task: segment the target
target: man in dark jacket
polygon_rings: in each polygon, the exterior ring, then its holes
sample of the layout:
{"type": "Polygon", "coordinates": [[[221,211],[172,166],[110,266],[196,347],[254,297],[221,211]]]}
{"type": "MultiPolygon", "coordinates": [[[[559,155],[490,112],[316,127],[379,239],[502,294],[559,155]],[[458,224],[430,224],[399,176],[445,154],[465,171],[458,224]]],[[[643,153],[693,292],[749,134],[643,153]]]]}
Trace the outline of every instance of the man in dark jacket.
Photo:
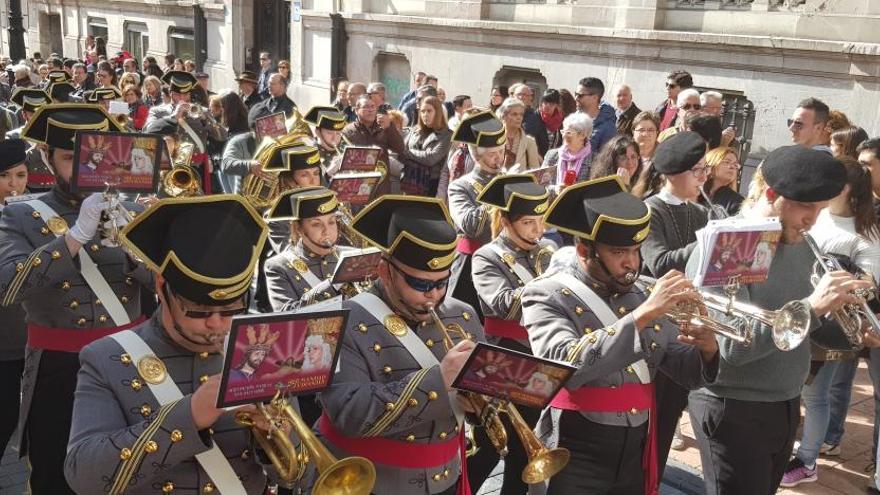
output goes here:
{"type": "Polygon", "coordinates": [[[533,109],[534,96],[534,92],[532,88],[526,84],[518,84],[510,88],[511,94],[522,101],[526,107],[524,114],[522,126],[526,133],[530,135],[535,139],[538,149],[539,154],[543,157],[549,149],[549,141],[546,126],[541,118],[540,114],[533,109]]]}
{"type": "Polygon", "coordinates": [[[590,139],[591,148],[593,153],[598,153],[606,142],[616,135],[617,131],[616,124],[616,116],[613,106],[602,100],[604,93],[604,85],[600,79],[591,77],[581,79],[579,83],[578,91],[575,95],[578,111],[585,113],[593,120],[593,129],[590,139]]]}
{"type": "Polygon", "coordinates": [[[283,111],[286,117],[291,117],[296,105],[286,94],[286,86],[283,76],[279,73],[273,73],[269,78],[269,97],[265,99],[251,108],[248,115],[249,121],[254,121],[264,116],[283,111]]]}
{"type": "Polygon", "coordinates": [[[635,118],[641,111],[633,101],[631,88],[625,84],[620,84],[615,91],[617,124],[617,130],[618,134],[624,134],[632,136],[633,122],[635,118]]]}
{"type": "Polygon", "coordinates": [[[239,94],[248,110],[252,109],[254,105],[264,100],[257,90],[257,85],[258,81],[257,76],[254,72],[246,70],[241,72],[239,76],[235,80],[239,86],[239,94]]]}

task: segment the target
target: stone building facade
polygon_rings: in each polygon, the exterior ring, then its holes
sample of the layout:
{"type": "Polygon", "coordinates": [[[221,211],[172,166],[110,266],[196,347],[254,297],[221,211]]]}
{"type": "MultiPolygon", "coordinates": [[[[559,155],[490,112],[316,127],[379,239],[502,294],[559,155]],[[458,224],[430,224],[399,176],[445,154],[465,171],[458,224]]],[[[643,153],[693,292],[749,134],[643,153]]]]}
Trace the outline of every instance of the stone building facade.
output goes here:
{"type": "Polygon", "coordinates": [[[651,110],[665,98],[664,74],[677,68],[691,71],[698,87],[716,89],[739,102],[739,111],[751,112],[754,120],[750,143],[752,157],[760,157],[772,148],[790,142],[785,122],[801,99],[813,95],[842,110],[874,136],[880,133],[880,28],[880,3],[867,0],[352,0],[303,0],[301,14],[292,21],[293,98],[303,106],[329,101],[331,81],[339,76],[354,81],[383,81],[395,96],[408,90],[412,73],[419,70],[436,74],[450,99],[457,94],[469,94],[476,104],[487,104],[492,84],[524,81],[539,89],[548,87],[576,89],[578,79],[588,76],[601,77],[609,93],[615,84],[625,82],[632,87],[638,107],[651,110]],[[334,59],[346,62],[334,72],[334,59]]]}

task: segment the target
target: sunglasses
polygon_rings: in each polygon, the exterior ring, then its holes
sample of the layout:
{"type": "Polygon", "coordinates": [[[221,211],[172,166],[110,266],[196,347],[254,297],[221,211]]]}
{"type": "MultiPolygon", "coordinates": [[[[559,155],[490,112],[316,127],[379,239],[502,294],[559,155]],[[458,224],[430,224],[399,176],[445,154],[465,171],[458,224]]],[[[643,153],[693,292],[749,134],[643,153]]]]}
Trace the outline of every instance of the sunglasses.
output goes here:
{"type": "Polygon", "coordinates": [[[680,108],[686,111],[691,110],[699,110],[702,108],[700,104],[685,104],[680,108]]]}
{"type": "Polygon", "coordinates": [[[586,96],[594,96],[594,94],[593,93],[585,92],[583,93],[575,93],[575,97],[579,99],[580,98],[586,96]]]}
{"type": "Polygon", "coordinates": [[[437,280],[427,280],[412,276],[403,271],[393,262],[389,259],[386,259],[389,265],[393,267],[399,274],[401,274],[407,284],[414,290],[419,292],[426,293],[436,289],[445,289],[448,285],[450,276],[437,280]]]}
{"type": "Polygon", "coordinates": [[[804,123],[803,122],[790,119],[787,119],[787,124],[788,128],[796,130],[800,130],[804,127],[804,123]]]}
{"type": "Polygon", "coordinates": [[[668,81],[665,85],[666,88],[668,89],[672,89],[678,87],[678,85],[673,83],[668,83],[668,81]]]}
{"type": "Polygon", "coordinates": [[[163,285],[163,292],[167,299],[174,299],[179,307],[186,317],[194,319],[206,319],[211,317],[212,315],[217,314],[221,317],[232,317],[246,313],[248,308],[247,305],[239,308],[227,309],[215,311],[211,311],[193,310],[187,309],[180,299],[171,291],[167,287],[167,285],[163,285]]]}

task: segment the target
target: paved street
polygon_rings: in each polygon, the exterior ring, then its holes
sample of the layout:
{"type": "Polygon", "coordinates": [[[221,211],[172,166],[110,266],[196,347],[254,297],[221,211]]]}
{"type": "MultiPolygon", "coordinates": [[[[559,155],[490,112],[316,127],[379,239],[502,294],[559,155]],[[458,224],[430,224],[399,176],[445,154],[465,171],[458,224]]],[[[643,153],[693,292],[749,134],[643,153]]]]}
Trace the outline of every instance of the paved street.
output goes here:
{"type": "MultiPolygon", "coordinates": [[[[870,462],[872,440],[873,410],[872,388],[868,377],[866,364],[862,362],[856,377],[850,411],[847,419],[846,434],[841,456],[820,458],[819,481],[792,489],[780,490],[778,495],[842,495],[863,494],[869,481],[868,474],[863,472],[863,468],[870,462]]],[[[699,495],[703,493],[701,481],[699,455],[686,414],[682,424],[687,450],[671,453],[670,465],[666,471],[660,495],[699,495]]],[[[17,452],[9,447],[0,463],[0,495],[22,495],[27,493],[25,484],[26,466],[17,459],[17,452]]],[[[478,495],[494,495],[500,492],[500,477],[496,473],[485,485],[478,495]]]]}

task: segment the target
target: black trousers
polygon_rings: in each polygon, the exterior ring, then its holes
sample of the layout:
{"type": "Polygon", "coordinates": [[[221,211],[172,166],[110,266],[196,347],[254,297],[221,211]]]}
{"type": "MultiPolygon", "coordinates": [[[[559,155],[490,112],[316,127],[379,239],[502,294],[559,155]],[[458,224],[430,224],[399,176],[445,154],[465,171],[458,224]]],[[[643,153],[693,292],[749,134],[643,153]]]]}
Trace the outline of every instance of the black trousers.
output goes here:
{"type": "Polygon", "coordinates": [[[565,447],[571,451],[571,459],[567,466],[550,480],[547,495],[568,495],[578,493],[594,495],[644,495],[644,474],[642,464],[642,455],[648,431],[647,422],[637,427],[612,426],[595,423],[586,419],[577,411],[563,411],[560,420],[560,436],[559,447],[565,447]]]}
{"type": "Polygon", "coordinates": [[[473,281],[471,273],[472,267],[472,255],[466,255],[462,267],[462,271],[458,279],[452,295],[455,298],[472,306],[482,323],[483,317],[477,293],[473,281]]]}
{"type": "Polygon", "coordinates": [[[79,367],[78,353],[43,351],[27,421],[26,431],[28,443],[28,452],[31,471],[29,483],[31,495],[75,495],[64,478],[64,464],[71,424],[74,395],[79,367]]]}
{"type": "Polygon", "coordinates": [[[688,395],[689,391],[668,377],[662,372],[655,374],[655,390],[657,405],[657,439],[658,473],[661,478],[664,472],[675,430],[683,411],[688,406],[688,395]]]}
{"type": "Polygon", "coordinates": [[[0,405],[0,455],[4,452],[11,437],[16,429],[19,418],[19,414],[21,391],[21,380],[24,364],[24,359],[0,361],[0,405]]]}
{"type": "Polygon", "coordinates": [[[756,402],[714,397],[698,390],[690,394],[689,408],[692,424],[699,446],[707,495],[771,495],[776,492],[790,458],[799,420],[800,409],[799,398],[777,402],[756,402]]]}

